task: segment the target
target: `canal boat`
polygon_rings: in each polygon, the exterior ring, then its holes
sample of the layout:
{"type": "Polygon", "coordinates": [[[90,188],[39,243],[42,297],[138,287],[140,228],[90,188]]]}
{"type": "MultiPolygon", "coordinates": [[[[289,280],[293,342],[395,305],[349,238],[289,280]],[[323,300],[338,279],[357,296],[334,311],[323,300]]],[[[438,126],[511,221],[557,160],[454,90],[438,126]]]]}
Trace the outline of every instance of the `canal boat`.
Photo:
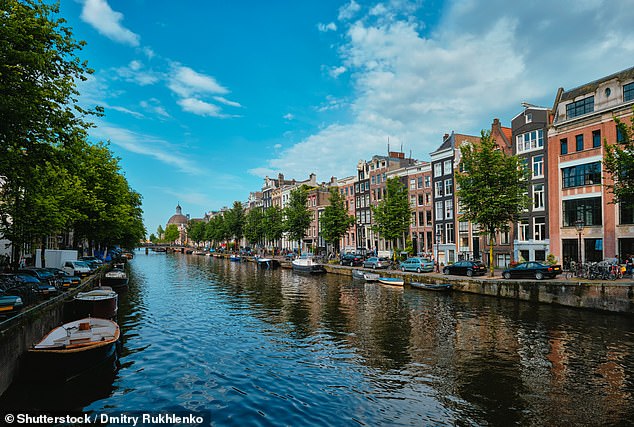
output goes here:
{"type": "Polygon", "coordinates": [[[264,258],[256,257],[255,259],[257,263],[258,267],[265,269],[273,269],[277,268],[281,265],[279,261],[275,259],[269,258],[264,258]]]}
{"type": "Polygon", "coordinates": [[[75,297],[75,315],[80,318],[89,317],[93,317],[105,319],[115,319],[118,309],[118,294],[112,288],[103,286],[87,292],[80,292],[75,297]]]}
{"type": "Polygon", "coordinates": [[[323,265],[315,260],[316,259],[309,255],[303,255],[299,258],[295,259],[291,261],[293,271],[302,273],[317,274],[325,273],[326,271],[323,265]]]}
{"type": "Polygon", "coordinates": [[[375,273],[366,272],[362,270],[355,269],[353,270],[352,271],[352,276],[354,279],[363,280],[370,282],[378,281],[380,275],[375,273]]]}
{"type": "Polygon", "coordinates": [[[241,260],[241,256],[239,255],[233,254],[228,258],[233,262],[240,262],[241,260]]]}
{"type": "Polygon", "coordinates": [[[105,273],[101,281],[102,285],[111,287],[114,290],[119,293],[127,291],[128,285],[128,277],[123,267],[115,264],[115,268],[105,273]]]}
{"type": "Polygon", "coordinates": [[[410,286],[414,288],[427,290],[444,292],[451,291],[453,286],[450,284],[423,283],[417,282],[409,282],[410,286]]]}
{"type": "Polygon", "coordinates": [[[378,279],[379,283],[395,286],[403,286],[404,284],[404,280],[400,278],[384,277],[379,277],[378,279]]]}
{"type": "Polygon", "coordinates": [[[26,368],[24,372],[28,379],[45,382],[69,380],[118,358],[118,341],[120,337],[119,326],[114,321],[96,318],[83,318],[55,328],[29,350],[26,355],[26,368]]]}

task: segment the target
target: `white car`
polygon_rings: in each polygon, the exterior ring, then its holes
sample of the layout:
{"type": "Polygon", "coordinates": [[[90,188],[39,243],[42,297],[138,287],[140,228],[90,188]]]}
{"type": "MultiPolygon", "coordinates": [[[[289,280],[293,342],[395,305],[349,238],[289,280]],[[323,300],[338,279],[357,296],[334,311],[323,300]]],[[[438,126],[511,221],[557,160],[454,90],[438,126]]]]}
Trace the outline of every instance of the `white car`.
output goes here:
{"type": "Polygon", "coordinates": [[[89,275],[91,271],[89,266],[85,262],[77,260],[69,260],[71,261],[66,261],[64,265],[63,270],[71,275],[78,276],[84,276],[89,275]]]}

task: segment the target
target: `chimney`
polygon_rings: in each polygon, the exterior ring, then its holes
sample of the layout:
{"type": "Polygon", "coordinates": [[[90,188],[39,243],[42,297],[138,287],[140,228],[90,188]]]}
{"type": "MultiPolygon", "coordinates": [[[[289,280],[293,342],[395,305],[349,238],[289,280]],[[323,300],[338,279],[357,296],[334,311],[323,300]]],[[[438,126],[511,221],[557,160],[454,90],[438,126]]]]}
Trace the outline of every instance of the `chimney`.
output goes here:
{"type": "Polygon", "coordinates": [[[282,182],[284,180],[284,176],[281,172],[280,174],[279,172],[278,177],[279,182],[282,182]]]}
{"type": "Polygon", "coordinates": [[[447,140],[447,139],[449,136],[449,134],[445,133],[443,137],[443,141],[447,140]]]}

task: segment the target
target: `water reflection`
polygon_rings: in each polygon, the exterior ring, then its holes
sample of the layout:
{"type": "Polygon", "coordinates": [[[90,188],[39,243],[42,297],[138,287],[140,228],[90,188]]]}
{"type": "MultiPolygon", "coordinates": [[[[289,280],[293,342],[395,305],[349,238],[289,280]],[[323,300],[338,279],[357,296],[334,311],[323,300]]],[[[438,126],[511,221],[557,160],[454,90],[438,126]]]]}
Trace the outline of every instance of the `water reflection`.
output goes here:
{"type": "Polygon", "coordinates": [[[140,253],[133,262],[129,293],[121,301],[119,316],[124,342],[121,368],[105,393],[76,403],[88,412],[178,408],[194,411],[210,411],[215,425],[345,425],[354,424],[379,425],[610,425],[628,424],[634,411],[633,355],[634,335],[630,317],[513,302],[458,293],[448,294],[356,282],[347,277],[330,275],[315,277],[296,275],[287,270],[258,270],[254,264],[239,264],[207,257],[140,253]]]}

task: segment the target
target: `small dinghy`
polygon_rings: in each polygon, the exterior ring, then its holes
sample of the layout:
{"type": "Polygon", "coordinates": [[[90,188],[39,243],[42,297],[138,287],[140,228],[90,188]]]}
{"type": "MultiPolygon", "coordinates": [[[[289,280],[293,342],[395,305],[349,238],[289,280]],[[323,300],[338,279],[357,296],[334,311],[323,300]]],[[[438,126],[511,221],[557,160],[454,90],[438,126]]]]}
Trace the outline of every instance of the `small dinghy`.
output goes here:
{"type": "Polygon", "coordinates": [[[449,291],[453,288],[451,284],[435,284],[427,283],[411,282],[410,285],[411,286],[415,288],[420,289],[435,291],[439,291],[444,292],[449,291]]]}
{"type": "Polygon", "coordinates": [[[115,319],[118,309],[118,294],[112,288],[106,287],[100,287],[87,292],[80,292],[75,297],[75,313],[77,317],[93,317],[105,319],[115,319]]]}
{"type": "Polygon", "coordinates": [[[362,270],[360,270],[354,269],[356,270],[352,270],[352,276],[354,279],[365,280],[365,281],[370,282],[376,281],[380,278],[379,274],[366,272],[362,270]]]}
{"type": "Polygon", "coordinates": [[[378,277],[378,281],[383,284],[395,286],[403,286],[404,284],[404,280],[400,278],[382,277],[378,277]]]}

